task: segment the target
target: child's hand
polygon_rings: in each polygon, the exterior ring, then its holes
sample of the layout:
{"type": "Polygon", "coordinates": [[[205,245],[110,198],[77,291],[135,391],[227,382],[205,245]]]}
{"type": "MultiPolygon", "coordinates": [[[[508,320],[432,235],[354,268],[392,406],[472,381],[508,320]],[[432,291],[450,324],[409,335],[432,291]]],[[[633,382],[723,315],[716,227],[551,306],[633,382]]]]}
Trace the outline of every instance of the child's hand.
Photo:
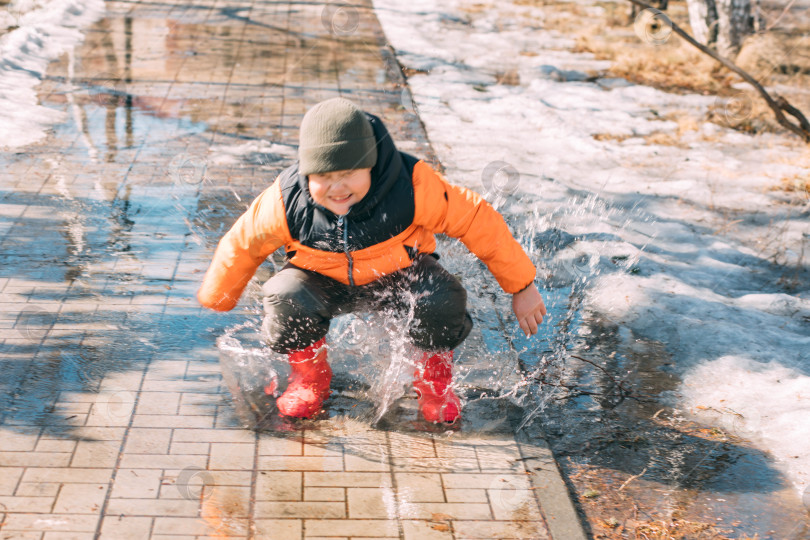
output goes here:
{"type": "Polygon", "coordinates": [[[513,310],[521,328],[527,337],[536,333],[538,329],[538,325],[542,323],[543,319],[547,312],[542,298],[536,286],[532,283],[529,287],[519,292],[514,294],[512,302],[513,310]]]}

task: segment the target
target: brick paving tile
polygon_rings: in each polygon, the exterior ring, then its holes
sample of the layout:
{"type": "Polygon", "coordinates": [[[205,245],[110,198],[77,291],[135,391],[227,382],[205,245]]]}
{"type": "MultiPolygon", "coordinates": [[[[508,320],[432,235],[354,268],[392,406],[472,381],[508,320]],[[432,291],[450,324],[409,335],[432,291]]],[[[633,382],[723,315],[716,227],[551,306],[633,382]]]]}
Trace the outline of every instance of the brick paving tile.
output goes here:
{"type": "Polygon", "coordinates": [[[13,513],[8,513],[3,524],[3,533],[9,533],[13,531],[49,531],[82,532],[90,532],[95,531],[98,519],[97,515],[82,515],[60,514],[53,513],[49,514],[13,513]]]}
{"type": "Polygon", "coordinates": [[[17,497],[48,497],[55,498],[59,492],[61,484],[55,483],[31,483],[21,482],[18,486],[14,494],[17,497]]]}
{"type": "Polygon", "coordinates": [[[327,456],[328,457],[320,456],[302,457],[294,456],[260,456],[258,459],[258,465],[261,470],[290,470],[313,471],[342,471],[344,468],[344,462],[343,457],[327,456]]]}
{"type": "Polygon", "coordinates": [[[157,498],[160,491],[160,488],[163,477],[163,471],[152,469],[128,469],[120,468],[116,476],[110,496],[113,498],[137,498],[142,499],[157,498]]]}
{"type": "Polygon", "coordinates": [[[342,518],[346,517],[346,505],[342,502],[316,502],[312,501],[288,502],[270,501],[272,502],[256,502],[256,516],[260,518],[322,518],[326,519],[335,518],[342,518]]]}
{"type": "Polygon", "coordinates": [[[302,501],[302,472],[279,472],[261,471],[257,478],[255,496],[257,501],[302,501]]]}
{"type": "Polygon", "coordinates": [[[220,520],[208,520],[197,517],[155,517],[152,531],[154,535],[178,535],[203,536],[216,537],[216,535],[228,536],[231,534],[239,534],[246,535],[247,524],[247,520],[231,520],[227,523],[220,520]]]}
{"type": "Polygon", "coordinates": [[[63,532],[45,532],[41,539],[46,540],[92,540],[96,537],[93,533],[85,533],[63,532]]]}
{"type": "Polygon", "coordinates": [[[448,525],[424,521],[404,520],[403,525],[404,538],[407,540],[452,540],[453,536],[448,525]]]}
{"type": "Polygon", "coordinates": [[[195,454],[208,455],[210,451],[210,444],[206,443],[193,443],[173,442],[170,447],[170,453],[175,454],[182,454],[191,455],[195,454]]]}
{"type": "Polygon", "coordinates": [[[446,493],[451,490],[443,489],[441,481],[440,475],[431,473],[405,473],[397,472],[395,476],[398,492],[408,500],[414,502],[445,502],[446,493]]]}
{"type": "Polygon", "coordinates": [[[18,496],[11,497],[0,497],[0,504],[7,513],[22,512],[31,512],[46,513],[50,512],[54,502],[53,497],[18,496]]]}
{"type": "MultiPolygon", "coordinates": [[[[193,298],[220,235],[262,189],[294,159],[300,121],[307,108],[328,97],[344,96],[383,118],[400,148],[436,163],[419,118],[401,102],[406,82],[368,0],[347,4],[219,1],[142,3],[107,0],[105,10],[73,52],[52,62],[38,90],[40,102],[63,117],[41,142],[18,151],[0,151],[0,251],[13,256],[0,273],[0,373],[0,538],[139,540],[217,538],[352,540],[357,539],[550,538],[537,486],[562,486],[547,448],[520,442],[510,433],[484,434],[414,429],[410,419],[398,429],[379,429],[336,406],[333,417],[257,432],[243,428],[215,344],[224,329],[256,317],[259,289],[251,282],[244,301],[229,315],[203,310],[193,298]],[[543,469],[540,485],[528,472],[543,469]]],[[[329,402],[346,404],[344,392],[335,392],[329,402]]],[[[554,504],[553,524],[567,507],[554,504]]]]}
{"type": "Polygon", "coordinates": [[[487,538],[544,540],[550,538],[545,530],[542,522],[522,521],[453,521],[454,532],[457,538],[482,539],[487,538]]]}
{"type": "Polygon", "coordinates": [[[258,537],[270,537],[280,540],[299,540],[302,536],[302,532],[303,524],[302,520],[292,519],[279,520],[263,519],[257,519],[255,522],[256,533],[258,537]]]}
{"type": "Polygon", "coordinates": [[[153,518],[145,517],[108,516],[103,519],[100,530],[102,538],[126,540],[138,540],[149,537],[153,518]]]}
{"type": "Polygon", "coordinates": [[[303,499],[307,501],[346,501],[346,489],[342,488],[307,487],[303,491],[303,499]]]}
{"type": "Polygon", "coordinates": [[[121,458],[120,463],[120,467],[133,468],[181,469],[193,466],[204,468],[208,460],[208,456],[194,455],[133,454],[124,454],[121,458]]]}
{"type": "Polygon", "coordinates": [[[270,455],[285,455],[298,456],[303,454],[303,441],[284,438],[262,436],[259,440],[259,456],[270,455]]]}
{"type": "Polygon", "coordinates": [[[0,496],[13,495],[21,477],[25,469],[19,468],[6,467],[2,469],[2,475],[0,475],[0,496]]]}
{"type": "Polygon", "coordinates": [[[487,491],[483,489],[444,489],[444,495],[449,503],[487,503],[488,501],[487,491]]]}
{"type": "Polygon", "coordinates": [[[43,536],[43,532],[17,531],[13,531],[9,529],[5,529],[0,532],[0,540],[40,540],[43,536]]]}
{"type": "Polygon", "coordinates": [[[99,513],[106,497],[109,484],[64,484],[61,489],[52,510],[58,513],[95,514],[99,513]]]}
{"type": "Polygon", "coordinates": [[[399,527],[397,521],[393,520],[379,520],[359,519],[339,520],[327,519],[311,520],[311,519],[304,522],[308,536],[318,536],[333,535],[366,537],[372,535],[389,538],[399,536],[399,527]]]}
{"type": "Polygon", "coordinates": [[[319,472],[304,472],[304,486],[332,487],[378,487],[391,484],[390,474],[376,473],[345,473],[337,472],[333,473],[319,472]]]}

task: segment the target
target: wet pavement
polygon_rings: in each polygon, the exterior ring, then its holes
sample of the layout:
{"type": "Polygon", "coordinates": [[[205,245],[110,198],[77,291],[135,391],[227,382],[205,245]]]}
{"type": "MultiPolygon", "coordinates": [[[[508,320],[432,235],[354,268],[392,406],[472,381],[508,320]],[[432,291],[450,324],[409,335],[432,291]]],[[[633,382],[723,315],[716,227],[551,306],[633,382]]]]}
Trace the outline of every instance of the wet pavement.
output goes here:
{"type": "MultiPolygon", "coordinates": [[[[430,145],[413,110],[404,79],[369,4],[255,3],[234,0],[193,4],[108,2],[106,15],[89,29],[84,43],[52,64],[40,90],[40,103],[65,115],[43,143],[0,153],[0,347],[0,538],[145,538],[554,538],[572,540],[584,537],[564,483],[543,438],[515,434],[520,418],[505,403],[477,399],[460,427],[445,432],[417,422],[413,394],[401,397],[382,420],[353,411],[375,408],[352,391],[353,358],[336,356],[336,394],[322,419],[290,424],[276,422],[260,431],[245,429],[222,373],[216,340],[238,325],[259,319],[258,280],[235,311],[221,315],[201,309],[193,297],[220,236],[256,195],[294,158],[298,124],[309,106],[338,94],[383,117],[399,147],[433,161],[430,145]]],[[[474,298],[479,327],[464,347],[469,358],[504,326],[487,291],[474,298]]],[[[464,369],[467,397],[485,395],[495,376],[476,373],[474,365],[464,369]]],[[[503,359],[503,370],[517,372],[517,357],[503,359]]],[[[455,265],[460,273],[477,271],[460,257],[455,265]]],[[[259,281],[274,270],[270,262],[259,271],[259,281]]]]}

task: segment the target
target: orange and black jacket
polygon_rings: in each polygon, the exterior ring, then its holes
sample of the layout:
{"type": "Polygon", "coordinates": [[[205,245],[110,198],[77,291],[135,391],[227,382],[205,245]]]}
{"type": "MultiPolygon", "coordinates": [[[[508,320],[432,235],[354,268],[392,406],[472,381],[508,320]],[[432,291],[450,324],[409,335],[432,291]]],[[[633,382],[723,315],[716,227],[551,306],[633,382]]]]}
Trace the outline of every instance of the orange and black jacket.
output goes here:
{"type": "Polygon", "coordinates": [[[371,172],[372,181],[368,194],[344,216],[339,216],[314,202],[309,192],[307,178],[299,174],[297,163],[284,170],[271,186],[259,195],[221,240],[198,294],[202,306],[224,312],[235,307],[245,287],[261,263],[278,248],[284,247],[290,263],[298,267],[318,272],[348,285],[363,285],[410,265],[418,253],[433,253],[437,244],[433,234],[442,233],[461,240],[489,269],[507,294],[518,292],[533,282],[536,271],[531,261],[509,230],[501,215],[478,194],[468,189],[450,184],[426,163],[406,153],[398,151],[380,119],[367,113],[377,139],[378,159],[371,172]]]}

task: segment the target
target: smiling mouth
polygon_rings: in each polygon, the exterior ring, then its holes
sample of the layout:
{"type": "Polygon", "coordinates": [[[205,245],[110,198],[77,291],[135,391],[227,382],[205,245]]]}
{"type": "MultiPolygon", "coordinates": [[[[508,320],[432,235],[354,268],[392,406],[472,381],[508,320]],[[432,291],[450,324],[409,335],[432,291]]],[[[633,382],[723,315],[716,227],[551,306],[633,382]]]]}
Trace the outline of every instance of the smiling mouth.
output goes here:
{"type": "Polygon", "coordinates": [[[335,202],[340,203],[348,201],[351,197],[351,195],[347,195],[347,196],[339,198],[337,197],[332,197],[332,200],[335,202]]]}

